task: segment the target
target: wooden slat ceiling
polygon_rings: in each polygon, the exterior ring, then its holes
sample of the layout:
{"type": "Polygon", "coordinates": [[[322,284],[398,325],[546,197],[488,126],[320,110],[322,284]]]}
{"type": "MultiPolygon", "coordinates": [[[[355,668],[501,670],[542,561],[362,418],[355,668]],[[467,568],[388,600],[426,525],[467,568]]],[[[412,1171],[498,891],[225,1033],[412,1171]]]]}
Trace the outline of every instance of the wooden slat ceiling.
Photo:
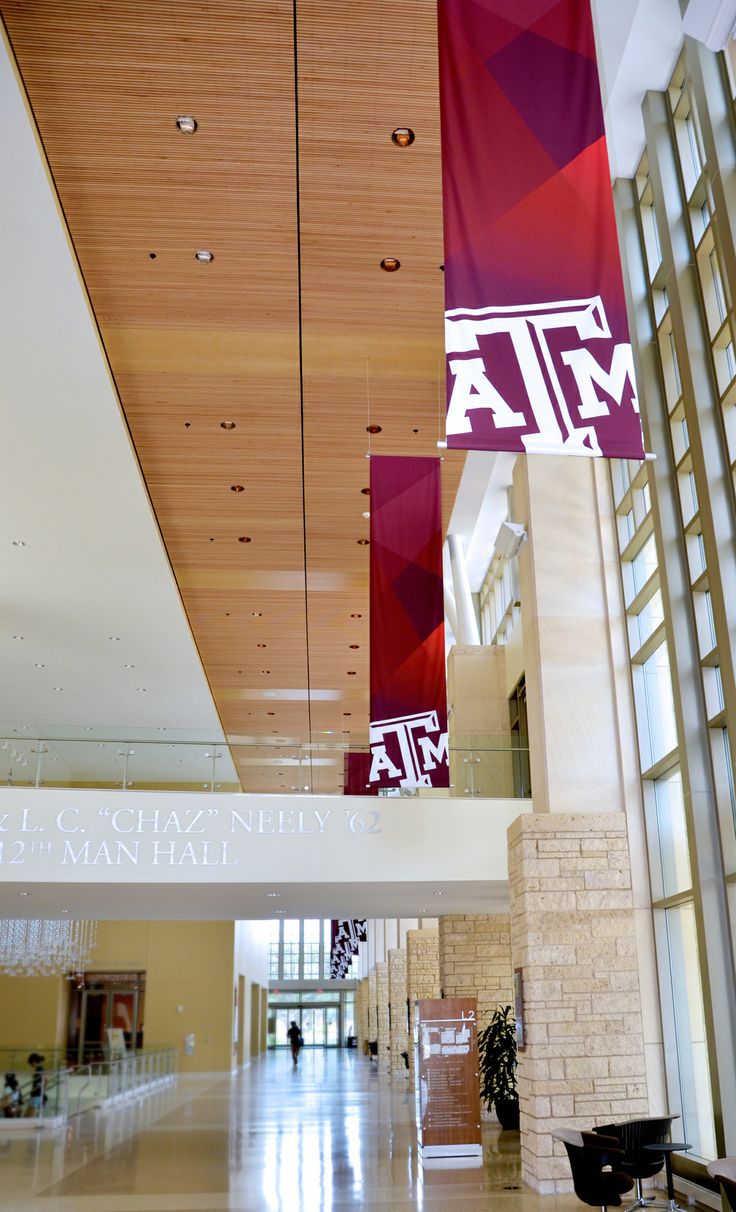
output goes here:
{"type": "MultiPolygon", "coordinates": [[[[285,0],[228,0],[101,4],[94,0],[0,0],[0,9],[32,105],[135,446],[206,672],[246,790],[275,790],[298,785],[329,793],[342,785],[342,757],[333,750],[309,771],[277,762],[306,745],[368,742],[368,549],[356,541],[367,536],[368,421],[383,427],[370,441],[373,453],[436,454],[442,392],[442,242],[435,8],[424,0],[346,4],[341,0],[296,0],[285,0]],[[404,151],[391,144],[391,130],[405,124],[417,132],[414,146],[404,151]],[[194,114],[200,126],[193,136],[176,130],[177,114],[194,114]],[[401,259],[401,271],[386,275],[378,266],[385,255],[401,259]],[[209,266],[194,260],[198,248],[215,252],[209,266]]],[[[449,452],[443,467],[445,519],[449,517],[464,457],[449,452]]]]}

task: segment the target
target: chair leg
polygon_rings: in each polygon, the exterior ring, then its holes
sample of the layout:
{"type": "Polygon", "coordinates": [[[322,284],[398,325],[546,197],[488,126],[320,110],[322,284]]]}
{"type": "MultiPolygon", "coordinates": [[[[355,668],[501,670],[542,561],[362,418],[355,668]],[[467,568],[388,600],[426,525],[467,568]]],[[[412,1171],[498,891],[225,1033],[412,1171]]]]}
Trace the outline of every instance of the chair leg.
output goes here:
{"type": "Polygon", "coordinates": [[[657,1201],[655,1196],[647,1197],[643,1194],[642,1180],[638,1177],[635,1181],[636,1199],[633,1203],[625,1208],[623,1212],[634,1212],[639,1208],[651,1209],[656,1208],[669,1208],[668,1202],[657,1201]]]}

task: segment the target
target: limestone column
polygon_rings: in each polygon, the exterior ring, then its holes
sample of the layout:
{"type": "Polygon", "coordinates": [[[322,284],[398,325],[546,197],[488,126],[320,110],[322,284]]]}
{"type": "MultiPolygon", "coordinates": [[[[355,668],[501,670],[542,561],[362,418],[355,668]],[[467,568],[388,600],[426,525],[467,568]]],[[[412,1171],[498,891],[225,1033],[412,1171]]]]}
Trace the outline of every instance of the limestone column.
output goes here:
{"type": "Polygon", "coordinates": [[[395,1075],[405,1076],[407,1071],[401,1053],[409,1050],[409,1035],[407,1017],[407,993],[406,950],[397,948],[389,950],[388,955],[389,998],[390,1016],[390,1072],[395,1075]]]}
{"type": "Polygon", "coordinates": [[[475,997],[477,1004],[478,1023],[480,1028],[497,1006],[511,1004],[513,1000],[513,987],[510,932],[510,919],[508,915],[447,915],[439,918],[439,958],[440,986],[445,997],[475,997]]]}
{"type": "Polygon", "coordinates": [[[416,931],[412,930],[407,932],[407,998],[409,1002],[410,1032],[409,1030],[410,1080],[413,1088],[415,1075],[413,1044],[414,1005],[417,1000],[436,998],[440,997],[439,951],[439,931],[422,928],[416,931]]]}
{"type": "Polygon", "coordinates": [[[653,1098],[648,1098],[641,1004],[658,1005],[639,770],[614,517],[608,472],[601,459],[566,459],[538,456],[517,460],[514,476],[514,521],[525,523],[529,538],[519,552],[519,566],[534,814],[521,816],[508,832],[512,963],[523,970],[526,1049],[518,1055],[523,1180],[541,1192],[571,1190],[568,1159],[550,1134],[562,1124],[581,1127],[659,1109],[661,1079],[653,1073],[653,1098]]]}
{"type": "Polygon", "coordinates": [[[369,1042],[377,1040],[378,1023],[377,1020],[377,978],[376,967],[374,966],[368,975],[367,981],[368,997],[367,1017],[368,1037],[369,1042]]]}
{"type": "Polygon", "coordinates": [[[376,1036],[378,1048],[378,1063],[379,1073],[390,1073],[390,1026],[388,966],[386,962],[378,962],[375,969],[376,975],[376,989],[377,1017],[376,1036]]]}

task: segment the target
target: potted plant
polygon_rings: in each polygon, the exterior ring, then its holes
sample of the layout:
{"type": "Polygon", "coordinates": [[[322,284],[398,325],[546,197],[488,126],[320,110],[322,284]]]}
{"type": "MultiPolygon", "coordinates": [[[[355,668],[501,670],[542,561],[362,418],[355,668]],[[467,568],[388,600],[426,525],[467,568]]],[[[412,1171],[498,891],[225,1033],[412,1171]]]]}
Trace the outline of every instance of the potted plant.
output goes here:
{"type": "Polygon", "coordinates": [[[481,1089],[481,1098],[489,1110],[494,1106],[501,1127],[505,1129],[519,1129],[519,1104],[516,1075],[517,1053],[514,1015],[511,1006],[496,1008],[489,1023],[478,1033],[478,1042],[481,1089]]]}

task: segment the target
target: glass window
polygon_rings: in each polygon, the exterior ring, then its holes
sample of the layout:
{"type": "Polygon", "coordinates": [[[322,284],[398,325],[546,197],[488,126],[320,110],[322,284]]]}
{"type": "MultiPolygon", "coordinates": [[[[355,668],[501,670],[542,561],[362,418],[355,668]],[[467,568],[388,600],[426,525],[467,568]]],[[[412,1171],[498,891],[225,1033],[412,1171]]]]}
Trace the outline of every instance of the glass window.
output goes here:
{"type": "Polygon", "coordinates": [[[654,764],[676,748],[677,740],[673,698],[667,645],[664,641],[641,666],[635,666],[637,711],[643,762],[645,768],[654,764]]]}
{"type": "Polygon", "coordinates": [[[736,790],[734,784],[734,775],[727,728],[712,729],[712,748],[717,794],[718,809],[723,852],[724,869],[727,875],[736,874],[736,790]]]}
{"type": "Polygon", "coordinates": [[[643,587],[657,568],[657,561],[656,546],[654,536],[650,535],[631,562],[631,570],[633,582],[633,589],[632,598],[643,587]]]}
{"type": "Polygon", "coordinates": [[[692,882],[681,775],[678,767],[654,781],[657,839],[656,848],[662,889],[654,895],[667,897],[690,890],[692,882]]]}
{"type": "Polygon", "coordinates": [[[633,616],[631,631],[631,643],[632,651],[636,651],[653,633],[664,620],[664,612],[661,592],[658,588],[644,605],[637,615],[633,616]]]}
{"type": "Polygon", "coordinates": [[[694,908],[692,902],[665,910],[666,938],[676,1051],[670,1070],[670,1087],[674,1078],[679,1088],[681,1112],[681,1127],[683,1138],[691,1144],[691,1155],[708,1161],[716,1157],[716,1150],[700,970],[694,908]]]}

